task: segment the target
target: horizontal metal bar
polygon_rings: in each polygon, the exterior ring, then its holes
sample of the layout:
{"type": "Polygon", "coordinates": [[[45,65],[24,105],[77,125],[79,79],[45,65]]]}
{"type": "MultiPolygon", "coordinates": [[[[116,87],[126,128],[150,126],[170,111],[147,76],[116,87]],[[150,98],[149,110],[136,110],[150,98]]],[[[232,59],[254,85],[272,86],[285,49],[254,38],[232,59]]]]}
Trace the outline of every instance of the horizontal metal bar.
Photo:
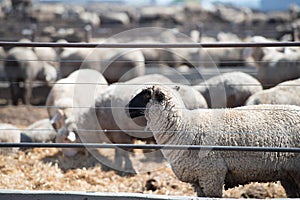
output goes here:
{"type": "MultiPolygon", "coordinates": [[[[159,130],[148,130],[140,129],[142,130],[134,129],[78,129],[79,135],[80,137],[80,133],[86,133],[88,132],[93,133],[97,133],[101,132],[110,134],[114,132],[120,133],[118,132],[135,133],[143,133],[141,134],[148,133],[159,132],[159,130]]],[[[274,135],[274,133],[272,132],[223,132],[226,134],[231,134],[248,135],[252,134],[253,135],[274,135]]],[[[43,131],[51,131],[54,129],[48,129],[50,128],[46,129],[24,129],[25,132],[39,132],[42,134],[43,131]]],[[[18,131],[21,129],[15,128],[1,128],[0,131],[6,131],[4,130],[13,131],[18,131]]],[[[167,131],[163,131],[166,133],[176,133],[179,131],[169,130],[167,131]]],[[[192,131],[185,131],[186,134],[193,133],[195,133],[192,131]]]]}
{"type": "Polygon", "coordinates": [[[237,47],[241,48],[246,47],[300,47],[300,42],[269,42],[255,43],[251,42],[223,43],[166,43],[113,43],[109,44],[101,43],[64,43],[42,42],[14,42],[0,41],[0,46],[11,47],[48,47],[67,48],[67,47],[74,48],[226,48],[237,47]]]}
{"type": "MultiPolygon", "coordinates": [[[[57,85],[103,85],[107,85],[106,83],[96,82],[52,82],[46,83],[39,81],[31,81],[38,86],[57,85]]],[[[120,82],[122,83],[118,83],[115,85],[124,86],[133,86],[131,85],[138,86],[150,86],[155,84],[150,82],[148,83],[132,83],[120,82]]],[[[226,86],[238,87],[242,87],[246,86],[253,87],[261,86],[261,84],[257,83],[247,83],[243,84],[226,84],[226,86]]],[[[208,85],[204,79],[204,81],[194,85],[190,85],[193,86],[212,87],[220,87],[220,85],[218,84],[213,84],[209,83],[208,85]]],[[[172,83],[168,82],[168,83],[159,82],[161,83],[156,83],[158,84],[168,86],[175,86],[186,85],[190,86],[189,84],[179,83],[174,82],[172,83]]],[[[0,84],[16,84],[24,81],[12,81],[0,80],[0,84]]],[[[293,83],[295,84],[283,84],[279,86],[281,87],[296,87],[300,86],[300,84],[299,84],[293,83]]],[[[263,84],[263,86],[272,86],[276,83],[271,83],[269,84],[263,84]]],[[[204,75],[210,75],[208,74],[201,74],[204,75]]],[[[5,87],[0,87],[0,89],[5,87]]],[[[222,87],[225,87],[225,83],[224,86],[222,87]]]]}
{"type": "MultiPolygon", "coordinates": [[[[204,200],[204,198],[192,196],[172,196],[168,195],[146,194],[139,193],[119,192],[105,192],[83,191],[61,191],[53,190],[49,191],[43,190],[26,190],[4,189],[0,189],[1,199],[18,200],[39,200],[37,199],[46,200],[93,200],[151,200],[204,200]]],[[[211,198],[205,197],[205,200],[222,200],[222,198],[211,198]]],[[[226,200],[237,200],[232,198],[226,198],[226,200]]]]}
{"type": "Polygon", "coordinates": [[[246,146],[218,146],[196,145],[168,145],[148,144],[144,145],[140,144],[110,144],[88,143],[0,143],[0,148],[9,147],[28,147],[51,148],[101,148],[110,149],[114,148],[131,149],[157,149],[180,150],[201,150],[224,151],[239,151],[272,152],[281,152],[300,153],[300,148],[275,147],[268,147],[246,146]]]}
{"type": "MultiPolygon", "coordinates": [[[[58,85],[107,85],[106,83],[96,82],[89,82],[91,83],[83,82],[78,82],[74,83],[70,82],[56,82],[44,83],[43,85],[41,81],[31,81],[35,84],[36,82],[36,86],[58,85]]],[[[148,83],[130,83],[122,82],[115,85],[126,86],[136,85],[139,86],[150,86],[155,84],[150,82],[148,83]]],[[[226,86],[239,87],[251,86],[255,87],[260,86],[262,85],[258,83],[252,83],[254,84],[248,83],[244,84],[226,84],[226,86]]],[[[220,85],[218,84],[208,84],[204,81],[192,86],[214,87],[220,87],[220,85]]],[[[189,84],[175,83],[177,82],[171,83],[167,83],[159,82],[161,83],[156,83],[158,84],[168,86],[174,86],[187,85],[189,84]]],[[[5,83],[16,84],[21,82],[23,81],[4,81],[0,80],[0,83],[5,83]]],[[[287,86],[285,87],[291,87],[295,86],[296,87],[300,86],[300,84],[288,84],[286,85],[281,85],[281,87],[287,86]]],[[[273,86],[275,84],[274,82],[273,86]]],[[[1,85],[0,87],[1,89],[1,85]]]]}

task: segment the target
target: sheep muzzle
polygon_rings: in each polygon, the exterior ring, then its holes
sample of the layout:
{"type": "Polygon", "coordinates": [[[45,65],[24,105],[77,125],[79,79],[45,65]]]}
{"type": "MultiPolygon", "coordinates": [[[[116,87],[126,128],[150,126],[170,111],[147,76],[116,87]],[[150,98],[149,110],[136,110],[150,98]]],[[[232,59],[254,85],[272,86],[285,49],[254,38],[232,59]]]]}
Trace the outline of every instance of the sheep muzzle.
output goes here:
{"type": "Polygon", "coordinates": [[[151,97],[151,90],[147,89],[145,89],[139,93],[134,97],[130,100],[130,102],[126,105],[125,110],[126,113],[128,117],[133,118],[140,117],[138,116],[143,116],[145,112],[147,103],[150,101],[151,97]]]}

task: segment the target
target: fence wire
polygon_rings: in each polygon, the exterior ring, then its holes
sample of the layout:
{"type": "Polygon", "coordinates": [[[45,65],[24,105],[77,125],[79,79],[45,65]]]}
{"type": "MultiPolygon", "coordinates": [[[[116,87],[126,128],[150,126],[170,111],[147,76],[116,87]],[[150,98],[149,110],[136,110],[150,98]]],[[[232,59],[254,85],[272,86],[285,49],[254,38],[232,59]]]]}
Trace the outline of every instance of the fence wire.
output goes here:
{"type": "Polygon", "coordinates": [[[48,148],[94,148],[113,149],[117,148],[128,149],[155,149],[160,150],[158,149],[173,150],[187,150],[220,151],[232,151],[263,152],[271,152],[294,153],[300,153],[300,148],[275,147],[267,147],[245,146],[218,146],[196,145],[170,145],[148,144],[144,145],[140,144],[110,144],[88,143],[0,143],[0,148],[16,147],[31,148],[29,147],[48,148]]]}
{"type": "Polygon", "coordinates": [[[68,48],[229,48],[233,47],[234,48],[257,47],[300,47],[300,42],[261,42],[257,43],[249,42],[236,42],[232,43],[226,42],[202,43],[109,43],[111,44],[103,43],[64,43],[42,42],[12,42],[0,41],[0,46],[7,47],[45,47],[68,48]]]}

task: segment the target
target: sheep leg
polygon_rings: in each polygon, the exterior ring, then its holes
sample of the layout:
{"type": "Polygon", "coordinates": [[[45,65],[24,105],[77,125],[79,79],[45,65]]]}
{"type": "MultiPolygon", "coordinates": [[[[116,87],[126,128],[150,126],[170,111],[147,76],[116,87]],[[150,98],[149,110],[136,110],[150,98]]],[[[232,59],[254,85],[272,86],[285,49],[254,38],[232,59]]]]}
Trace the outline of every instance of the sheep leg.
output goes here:
{"type": "Polygon", "coordinates": [[[33,85],[31,80],[27,80],[29,81],[25,81],[25,104],[28,105],[30,104],[30,102],[32,91],[32,85],[33,85]]]}
{"type": "Polygon", "coordinates": [[[227,171],[228,171],[226,166],[221,160],[217,160],[212,158],[202,162],[207,164],[202,165],[200,169],[196,170],[203,176],[198,177],[199,187],[202,190],[197,190],[197,195],[198,193],[203,196],[208,197],[222,197],[222,193],[223,187],[224,184],[227,171]]]}
{"type": "Polygon", "coordinates": [[[204,197],[205,195],[203,191],[203,187],[202,189],[198,183],[192,183],[192,185],[194,189],[194,190],[196,193],[198,197],[204,197]]]}
{"type": "Polygon", "coordinates": [[[17,105],[18,103],[19,96],[20,92],[20,88],[19,84],[16,80],[12,80],[10,83],[10,88],[12,103],[13,105],[17,105]]]}
{"type": "Polygon", "coordinates": [[[128,152],[127,152],[122,149],[118,149],[118,147],[115,151],[115,160],[116,166],[121,167],[123,166],[123,160],[124,162],[124,166],[125,164],[124,168],[125,172],[135,172],[134,168],[133,168],[131,160],[130,160],[128,152]]]}
{"type": "MultiPolygon", "coordinates": [[[[292,198],[299,198],[300,196],[300,184],[299,179],[297,180],[297,175],[296,178],[292,178],[296,175],[289,176],[291,175],[287,175],[285,178],[280,181],[286,192],[287,197],[292,198]]],[[[298,177],[299,178],[299,175],[298,177]]]]}
{"type": "Polygon", "coordinates": [[[118,167],[122,167],[123,159],[122,158],[122,154],[121,156],[122,152],[121,154],[120,149],[116,148],[115,150],[115,154],[114,158],[116,166],[118,167]]]}
{"type": "Polygon", "coordinates": [[[203,177],[200,178],[199,183],[199,188],[201,188],[201,190],[196,191],[198,196],[198,192],[202,197],[222,197],[223,183],[224,185],[225,176],[221,175],[223,174],[212,172],[208,172],[209,175],[203,179],[203,177]]]}
{"type": "Polygon", "coordinates": [[[123,153],[123,157],[125,161],[125,170],[129,172],[135,172],[134,168],[133,167],[132,163],[129,157],[129,153],[125,152],[123,153]]]}

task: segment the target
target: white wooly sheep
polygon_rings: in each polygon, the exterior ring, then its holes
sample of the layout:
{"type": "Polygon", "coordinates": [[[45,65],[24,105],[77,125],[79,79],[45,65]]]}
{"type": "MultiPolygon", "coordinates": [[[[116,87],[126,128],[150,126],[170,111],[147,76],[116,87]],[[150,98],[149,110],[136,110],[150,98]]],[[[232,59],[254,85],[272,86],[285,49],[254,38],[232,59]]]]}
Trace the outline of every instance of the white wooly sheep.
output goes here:
{"type": "MultiPolygon", "coordinates": [[[[81,68],[90,68],[88,69],[96,68],[100,68],[100,64],[99,59],[100,61],[99,55],[98,55],[93,51],[95,50],[84,48],[63,48],[62,51],[59,56],[60,62],[60,69],[61,77],[64,78],[71,74],[73,72],[81,68]]],[[[57,41],[60,43],[66,43],[63,41],[57,41]]]]}
{"type": "MultiPolygon", "coordinates": [[[[0,143],[8,142],[9,143],[20,143],[20,130],[16,127],[10,124],[4,123],[0,123],[0,143]]],[[[4,153],[4,154],[12,152],[15,153],[17,152],[19,148],[18,147],[15,147],[11,148],[0,148],[0,153],[4,153]]]]}
{"type": "MultiPolygon", "coordinates": [[[[107,86],[107,82],[101,73],[91,69],[82,69],[74,72],[70,74],[67,78],[61,79],[56,82],[49,94],[47,100],[46,104],[50,120],[53,126],[56,130],[58,134],[56,138],[56,142],[77,142],[81,140],[76,134],[76,129],[75,125],[78,118],[79,113],[89,109],[90,107],[94,107],[95,97],[102,93],[107,86]]],[[[62,150],[66,156],[73,156],[78,152],[71,148],[63,148],[62,150]]],[[[89,126],[84,128],[89,129],[89,126]]],[[[92,138],[92,133],[90,137],[92,138]]]]}
{"type": "MultiPolygon", "coordinates": [[[[245,62],[257,67],[257,78],[262,84],[264,88],[269,88],[274,86],[284,81],[295,79],[300,77],[300,68],[298,64],[298,60],[300,59],[300,48],[282,47],[259,47],[255,48],[245,48],[244,52],[244,56],[245,62]]],[[[256,36],[251,39],[251,42],[273,42],[273,41],[260,36],[256,36]]]]}
{"type": "Polygon", "coordinates": [[[13,104],[16,105],[18,104],[18,100],[20,97],[23,101],[23,103],[30,104],[30,100],[32,95],[32,90],[34,81],[42,81],[48,84],[54,83],[57,79],[57,71],[53,66],[46,62],[40,61],[36,54],[31,48],[21,47],[14,47],[8,51],[4,66],[7,78],[10,83],[10,86],[13,104]],[[24,90],[20,85],[18,82],[24,82],[24,90]]]}
{"type": "Polygon", "coordinates": [[[194,87],[187,85],[176,84],[178,87],[178,92],[180,95],[187,109],[191,110],[199,108],[208,108],[208,105],[206,100],[202,94],[197,91],[194,87]]]}
{"type": "MultiPolygon", "coordinates": [[[[205,50],[205,51],[212,61],[218,66],[237,66],[243,64],[243,49],[239,48],[209,48],[205,50]]],[[[231,33],[227,33],[221,32],[217,35],[216,41],[212,41],[220,43],[225,42],[230,42],[234,43],[234,42],[238,43],[243,41],[236,35],[231,33]]],[[[200,41],[203,42],[211,42],[212,39],[205,37],[200,41]]],[[[208,58],[202,57],[203,61],[208,58]]],[[[204,67],[206,64],[208,63],[204,63],[204,67]]],[[[207,62],[210,63],[212,62],[207,62]]]]}
{"type": "Polygon", "coordinates": [[[55,67],[56,70],[60,70],[59,69],[58,55],[55,49],[51,47],[34,47],[33,49],[39,59],[43,61],[47,62],[51,65],[55,67]]]}
{"type": "Polygon", "coordinates": [[[60,71],[63,78],[67,76],[74,71],[81,68],[88,68],[96,70],[102,73],[109,83],[120,81],[126,81],[139,76],[144,75],[145,71],[145,59],[143,54],[141,50],[127,51],[123,49],[102,49],[98,48],[94,49],[77,48],[67,49],[69,48],[64,48],[60,55],[60,71]]]}
{"type": "Polygon", "coordinates": [[[95,52],[99,55],[100,61],[100,69],[96,69],[102,73],[109,83],[112,83],[120,81],[127,81],[133,78],[141,76],[145,74],[145,58],[141,50],[137,49],[138,50],[118,49],[99,49],[95,52]]]}
{"type": "MultiPolygon", "coordinates": [[[[284,105],[264,105],[248,106],[231,109],[202,109],[190,110],[184,109],[184,105],[180,97],[169,88],[155,85],[153,86],[148,86],[135,96],[128,104],[129,114],[131,118],[145,116],[147,120],[147,127],[153,132],[155,139],[158,144],[174,145],[201,145],[234,146],[275,147],[300,147],[300,136],[299,132],[300,124],[300,107],[284,105]]],[[[268,182],[280,180],[286,191],[288,197],[300,197],[300,156],[296,153],[258,152],[233,151],[185,150],[172,150],[162,149],[163,154],[170,164],[176,176],[182,181],[191,183],[194,186],[198,196],[215,197],[221,197],[224,183],[225,189],[254,181],[268,182]]]]}
{"type": "Polygon", "coordinates": [[[249,97],[245,104],[246,105],[270,104],[281,104],[300,105],[300,99],[298,95],[299,95],[300,91],[300,79],[295,79],[297,80],[294,80],[283,82],[272,88],[260,91],[256,93],[249,97]]]}
{"type": "Polygon", "coordinates": [[[259,66],[257,74],[257,77],[264,87],[267,88],[274,86],[284,81],[295,79],[300,77],[300,68],[298,62],[300,58],[300,49],[297,51],[290,51],[288,50],[284,52],[276,52],[278,51],[271,52],[267,54],[263,57],[261,66],[259,66]]]}
{"type": "Polygon", "coordinates": [[[41,143],[50,142],[54,142],[57,133],[56,132],[53,128],[49,119],[48,118],[46,119],[42,119],[35,122],[27,127],[25,128],[27,129],[22,130],[21,135],[21,142],[43,142],[41,143]]]}
{"type": "Polygon", "coordinates": [[[257,92],[262,91],[262,87],[259,81],[250,75],[242,72],[228,72],[211,78],[197,85],[193,86],[196,90],[202,94],[206,100],[209,107],[214,108],[235,107],[243,105],[250,95],[251,96],[257,92]]]}
{"type": "MultiPolygon", "coordinates": [[[[253,47],[248,47],[243,49],[243,58],[245,62],[247,65],[256,67],[260,65],[260,62],[266,53],[277,51],[283,51],[283,47],[257,47],[251,48],[253,47]]],[[[265,42],[267,43],[276,42],[278,41],[270,39],[262,36],[252,36],[254,37],[246,38],[245,41],[248,42],[261,43],[265,42]]]]}

